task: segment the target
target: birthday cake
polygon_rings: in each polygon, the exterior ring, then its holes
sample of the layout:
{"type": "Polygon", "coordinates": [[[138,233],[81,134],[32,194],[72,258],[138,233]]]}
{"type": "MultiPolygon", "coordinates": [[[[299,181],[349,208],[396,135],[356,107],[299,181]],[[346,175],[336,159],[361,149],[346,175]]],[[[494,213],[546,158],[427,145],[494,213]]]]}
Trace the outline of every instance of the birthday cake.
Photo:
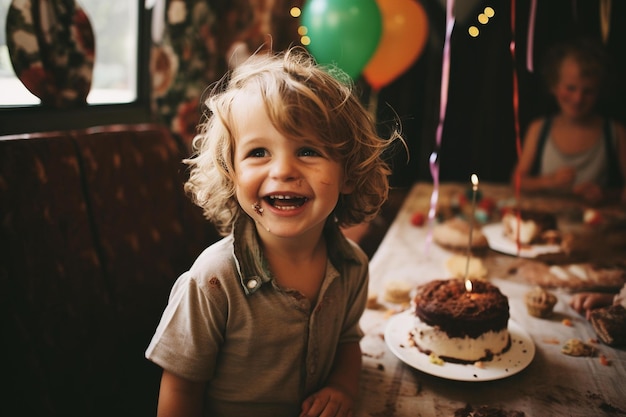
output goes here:
{"type": "Polygon", "coordinates": [[[508,330],[509,310],[508,298],[494,285],[484,280],[471,281],[472,287],[469,292],[462,279],[450,279],[448,280],[434,280],[419,286],[413,299],[413,305],[415,316],[415,324],[410,337],[421,352],[433,355],[447,362],[468,363],[491,360],[493,356],[505,352],[510,346],[511,342],[508,330]]]}

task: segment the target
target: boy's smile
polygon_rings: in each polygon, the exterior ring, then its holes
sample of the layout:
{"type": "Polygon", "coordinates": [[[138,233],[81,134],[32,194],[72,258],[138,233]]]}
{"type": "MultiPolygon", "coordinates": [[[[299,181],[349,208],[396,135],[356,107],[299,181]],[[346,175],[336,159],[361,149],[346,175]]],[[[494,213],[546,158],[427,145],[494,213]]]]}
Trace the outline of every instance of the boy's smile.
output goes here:
{"type": "Polygon", "coordinates": [[[307,198],[302,196],[295,196],[278,194],[276,195],[272,195],[265,197],[265,201],[277,209],[285,211],[290,210],[294,210],[306,203],[307,198]]]}

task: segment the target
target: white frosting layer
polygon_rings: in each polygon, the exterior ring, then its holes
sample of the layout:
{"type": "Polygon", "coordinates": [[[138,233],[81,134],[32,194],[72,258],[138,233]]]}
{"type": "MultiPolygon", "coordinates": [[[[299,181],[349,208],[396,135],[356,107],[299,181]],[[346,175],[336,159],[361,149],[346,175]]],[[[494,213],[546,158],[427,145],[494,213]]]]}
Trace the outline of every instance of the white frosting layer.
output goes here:
{"type": "Polygon", "coordinates": [[[422,351],[431,352],[440,357],[447,357],[470,362],[474,362],[485,358],[490,353],[495,355],[500,353],[508,347],[509,343],[509,333],[507,328],[497,332],[490,331],[481,335],[475,339],[467,336],[463,338],[455,337],[450,337],[444,332],[437,327],[433,327],[424,323],[416,317],[413,333],[413,337],[415,342],[422,351]]]}

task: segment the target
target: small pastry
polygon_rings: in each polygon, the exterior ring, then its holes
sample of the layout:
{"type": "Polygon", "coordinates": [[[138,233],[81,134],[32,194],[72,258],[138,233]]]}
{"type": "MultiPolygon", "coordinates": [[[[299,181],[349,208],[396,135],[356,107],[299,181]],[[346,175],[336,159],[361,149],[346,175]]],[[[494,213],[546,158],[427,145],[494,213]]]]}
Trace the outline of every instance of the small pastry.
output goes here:
{"type": "Polygon", "coordinates": [[[366,308],[371,309],[377,309],[381,306],[378,302],[378,293],[369,290],[366,304],[366,308]]]}
{"type": "Polygon", "coordinates": [[[531,316],[542,318],[549,317],[552,313],[557,300],[553,294],[540,287],[536,287],[525,294],[525,301],[528,312],[531,316]]]}
{"type": "Polygon", "coordinates": [[[596,353],[596,349],[592,346],[583,342],[578,339],[570,339],[566,341],[561,350],[562,353],[571,356],[594,356],[596,353]]]}
{"type": "Polygon", "coordinates": [[[443,222],[435,225],[433,229],[433,240],[442,247],[454,251],[459,251],[466,252],[468,248],[469,243],[470,249],[473,253],[485,253],[489,248],[487,239],[480,226],[476,224],[470,228],[470,223],[464,219],[458,217],[454,217],[443,222]],[[472,235],[471,243],[469,240],[471,228],[472,235]]]}
{"type": "Polygon", "coordinates": [[[467,278],[472,279],[481,279],[486,277],[488,272],[481,258],[471,256],[468,264],[468,259],[466,255],[455,254],[446,261],[446,267],[452,276],[456,278],[464,278],[467,268],[467,278]]]}
{"type": "Polygon", "coordinates": [[[409,303],[410,299],[410,291],[412,290],[412,286],[406,282],[400,281],[390,281],[385,284],[384,300],[396,304],[409,303]]]}

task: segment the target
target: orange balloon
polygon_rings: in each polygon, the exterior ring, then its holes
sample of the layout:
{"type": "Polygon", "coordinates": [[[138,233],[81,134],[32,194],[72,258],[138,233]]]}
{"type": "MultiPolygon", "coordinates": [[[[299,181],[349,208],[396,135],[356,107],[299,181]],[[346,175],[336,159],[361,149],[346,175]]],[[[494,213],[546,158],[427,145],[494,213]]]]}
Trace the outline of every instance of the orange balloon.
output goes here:
{"type": "Polygon", "coordinates": [[[378,90],[388,84],[408,69],[423,51],[428,35],[429,26],[426,14],[421,4],[414,0],[377,0],[383,20],[383,27],[381,39],[374,54],[363,70],[363,76],[374,90],[378,90]]]}

